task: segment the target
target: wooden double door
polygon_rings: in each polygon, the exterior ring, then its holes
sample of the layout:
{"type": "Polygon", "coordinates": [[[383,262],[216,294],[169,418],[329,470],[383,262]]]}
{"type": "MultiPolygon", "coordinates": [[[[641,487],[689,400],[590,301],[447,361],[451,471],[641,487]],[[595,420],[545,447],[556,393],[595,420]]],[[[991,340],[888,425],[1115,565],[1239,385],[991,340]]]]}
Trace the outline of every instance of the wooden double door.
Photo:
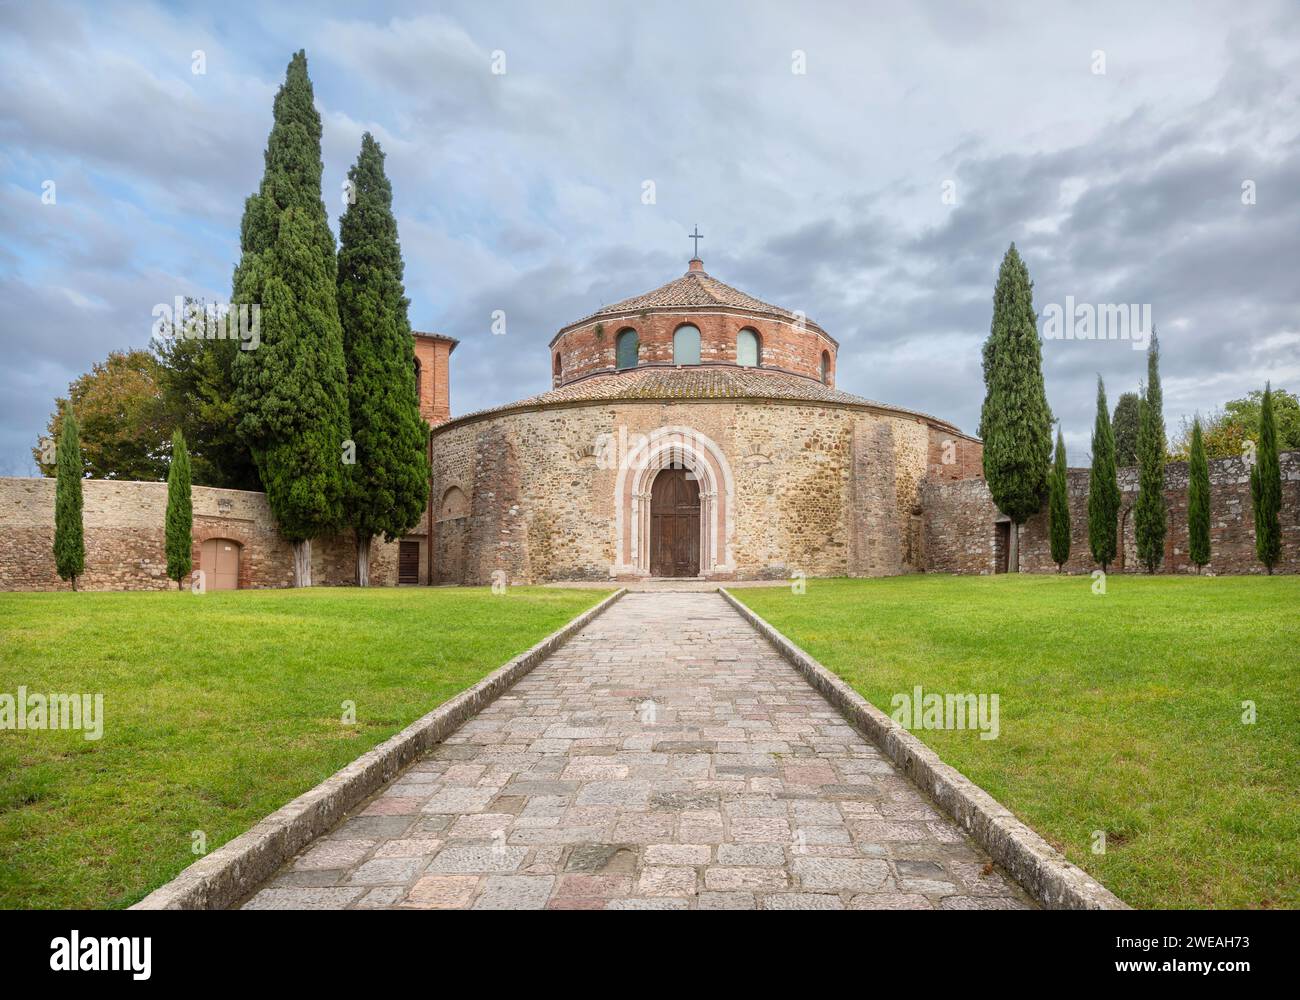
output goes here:
{"type": "Polygon", "coordinates": [[[234,540],[221,538],[213,538],[202,542],[200,567],[205,575],[205,585],[208,590],[238,589],[239,581],[240,544],[234,540]]]}
{"type": "Polygon", "coordinates": [[[685,468],[665,468],[658,473],[653,483],[651,499],[650,564],[651,575],[663,577],[694,577],[699,575],[700,533],[700,502],[698,481],[685,468]]]}

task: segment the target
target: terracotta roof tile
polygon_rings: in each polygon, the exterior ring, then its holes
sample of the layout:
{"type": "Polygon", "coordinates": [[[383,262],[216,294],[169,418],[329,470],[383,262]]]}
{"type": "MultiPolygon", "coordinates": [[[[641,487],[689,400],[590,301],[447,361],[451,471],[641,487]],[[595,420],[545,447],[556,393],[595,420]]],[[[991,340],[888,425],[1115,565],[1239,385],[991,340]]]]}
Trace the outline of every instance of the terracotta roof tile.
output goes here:
{"type": "Polygon", "coordinates": [[[513,410],[592,401],[697,399],[701,400],[726,399],[783,400],[870,407],[921,418],[950,428],[954,425],[926,414],[870,400],[831,388],[815,380],[771,369],[747,368],[724,364],[682,367],[647,365],[615,373],[609,372],[591,376],[517,402],[456,417],[450,423],[481,416],[513,410]]]}
{"type": "MultiPolygon", "coordinates": [[[[718,307],[739,309],[775,316],[794,321],[800,319],[794,312],[765,302],[720,281],[701,271],[690,271],[683,276],[651,291],[613,303],[564,328],[576,327],[606,316],[652,309],[718,307]]],[[[806,324],[820,330],[818,325],[805,316],[803,320],[806,324]]]]}

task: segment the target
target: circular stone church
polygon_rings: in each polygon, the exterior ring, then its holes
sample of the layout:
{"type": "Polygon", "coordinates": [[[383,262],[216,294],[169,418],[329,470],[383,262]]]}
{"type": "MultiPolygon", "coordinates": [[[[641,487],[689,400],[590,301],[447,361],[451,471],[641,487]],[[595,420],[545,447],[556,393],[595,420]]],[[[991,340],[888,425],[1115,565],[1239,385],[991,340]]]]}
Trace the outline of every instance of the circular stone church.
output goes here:
{"type": "Polygon", "coordinates": [[[838,343],[811,319],[747,295],[707,274],[697,257],[684,275],[654,290],[610,305],[559,330],[549,345],[552,390],[515,403],[459,417],[434,428],[431,446],[435,582],[472,584],[680,577],[712,580],[896,574],[924,567],[918,487],[927,475],[953,479],[980,461],[980,443],[945,421],[836,390],[838,343]]]}

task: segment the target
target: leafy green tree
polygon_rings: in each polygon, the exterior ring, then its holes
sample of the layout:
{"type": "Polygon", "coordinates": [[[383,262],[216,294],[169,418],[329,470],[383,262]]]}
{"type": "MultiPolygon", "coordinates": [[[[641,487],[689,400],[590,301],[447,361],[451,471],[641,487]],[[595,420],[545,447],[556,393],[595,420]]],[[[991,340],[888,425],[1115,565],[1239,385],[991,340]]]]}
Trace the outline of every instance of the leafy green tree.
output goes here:
{"type": "Polygon", "coordinates": [[[71,383],[67,397],[59,397],[44,434],[31,453],[43,476],[55,475],[54,456],[65,405],[70,404],[78,411],[85,473],[96,479],[160,481],[167,476],[169,428],[182,428],[190,449],[195,484],[260,491],[261,487],[250,452],[235,431],[238,418],[231,368],[238,345],[235,341],[193,339],[164,322],[165,334],[152,352],[138,349],[114,352],[71,383]]]}
{"type": "MultiPolygon", "coordinates": [[[[170,323],[154,349],[159,361],[158,385],[167,425],[183,430],[190,454],[194,484],[207,486],[259,491],[263,489],[250,451],[237,432],[239,414],[233,370],[235,358],[240,349],[238,339],[204,338],[192,321],[170,323]]],[[[204,303],[187,301],[185,306],[203,310],[204,303]]]]}
{"type": "MultiPolygon", "coordinates": [[[[1248,440],[1257,447],[1263,392],[1255,389],[1245,397],[1227,402],[1221,410],[1214,413],[1202,424],[1207,458],[1240,458],[1246,453],[1248,440]]],[[[1275,388],[1272,392],[1272,404],[1277,431],[1279,451],[1300,450],[1300,396],[1275,388]]],[[[1190,449],[1191,426],[1184,417],[1178,439],[1170,446],[1171,455],[1180,460],[1187,460],[1190,449]]]]}
{"type": "Polygon", "coordinates": [[[996,284],[990,335],[983,348],[983,371],[986,390],[979,431],[984,443],[983,462],[985,477],[995,504],[1011,521],[1008,570],[1018,572],[1018,526],[1043,507],[1052,448],[1051,430],[1052,416],[1046,400],[1042,369],[1042,351],[1032,299],[1032,286],[1027,269],[1012,242],[1003,259],[996,284]]]}
{"type": "Polygon", "coordinates": [[[1133,392],[1127,392],[1120,395],[1115,408],[1112,424],[1114,433],[1115,459],[1117,467],[1125,468],[1135,466],[1137,462],[1137,443],[1140,415],[1140,396],[1133,392]]]}
{"type": "Polygon", "coordinates": [[[1121,499],[1117,478],[1116,459],[1116,443],[1108,411],[1104,381],[1098,376],[1096,417],[1091,441],[1092,459],[1090,472],[1088,506],[1089,542],[1092,556],[1105,572],[1118,552],[1117,520],[1121,499]]]}
{"type": "Polygon", "coordinates": [[[173,433],[170,466],[168,476],[168,490],[165,520],[165,546],[168,577],[176,581],[179,590],[183,579],[192,570],[192,523],[193,519],[190,462],[183,433],[178,429],[173,433]]]}
{"type": "Polygon", "coordinates": [[[291,60],[274,105],[274,120],[265,152],[265,172],[258,192],[247,199],[241,229],[241,258],[234,275],[232,303],[260,306],[260,344],[256,350],[236,352],[233,366],[240,435],[249,448],[281,533],[294,545],[296,586],[311,585],[311,539],[342,527],[350,441],[345,363],[336,294],[337,258],[321,194],[321,119],[315,108],[305,53],[299,50],[291,60]]]}
{"type": "Polygon", "coordinates": [[[1271,389],[1271,385],[1263,392],[1257,390],[1251,392],[1244,398],[1230,401],[1224,405],[1224,413],[1227,420],[1244,424],[1253,431],[1261,428],[1262,414],[1265,394],[1269,397],[1275,426],[1279,451],[1300,449],[1300,396],[1280,389],[1271,389]]]}
{"type": "Polygon", "coordinates": [[[1148,354],[1147,380],[1141,405],[1138,442],[1139,492],[1134,506],[1135,534],[1139,560],[1149,573],[1155,573],[1163,560],[1167,525],[1167,509],[1164,497],[1165,435],[1162,391],[1159,372],[1159,346],[1157,334],[1153,328],[1148,354]]]}
{"type": "Polygon", "coordinates": [[[1207,460],[1199,417],[1193,421],[1190,453],[1188,491],[1188,547],[1189,559],[1199,572],[1211,560],[1210,530],[1210,484],[1207,460]]]}
{"type": "Polygon", "coordinates": [[[348,491],[348,519],[356,532],[357,584],[368,586],[369,553],[373,537],[380,534],[390,542],[413,529],[425,509],[431,476],[427,457],[428,427],[420,415],[414,368],[414,346],[403,283],[404,268],[392,206],[392,190],[384,170],[384,153],[368,131],[363,137],[358,160],[349,172],[349,205],[340,222],[338,301],[347,365],[350,421],[357,452],[348,491]]]}
{"type": "Polygon", "coordinates": [[[1051,555],[1060,572],[1069,558],[1071,544],[1066,451],[1061,431],[1058,425],[1054,462],[1049,481],[1049,534],[1051,555]]]}
{"type": "Polygon", "coordinates": [[[56,482],[54,553],[56,570],[61,579],[70,580],[74,592],[77,588],[77,577],[84,573],[85,555],[83,517],[83,461],[80,447],[78,422],[74,410],[69,405],[64,411],[56,454],[57,477],[56,482]]]}
{"type": "Polygon", "coordinates": [[[1261,401],[1258,443],[1250,478],[1254,518],[1257,556],[1271,575],[1281,553],[1281,475],[1276,424],[1273,410],[1271,385],[1267,385],[1261,401]]]}
{"type": "Polygon", "coordinates": [[[61,440],[63,413],[77,411],[84,473],[94,478],[125,480],[161,481],[167,473],[167,445],[166,426],[158,392],[159,364],[147,350],[114,351],[69,385],[68,397],[56,399],[56,409],[48,421],[46,434],[31,451],[43,475],[55,475],[55,463],[49,443],[61,440]]]}

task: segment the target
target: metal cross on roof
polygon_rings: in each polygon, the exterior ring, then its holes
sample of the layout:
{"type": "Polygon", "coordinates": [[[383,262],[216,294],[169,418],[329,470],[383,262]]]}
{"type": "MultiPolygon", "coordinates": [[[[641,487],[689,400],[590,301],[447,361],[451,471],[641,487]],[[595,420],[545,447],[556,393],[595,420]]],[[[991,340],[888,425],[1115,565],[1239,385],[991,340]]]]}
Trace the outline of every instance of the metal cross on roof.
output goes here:
{"type": "Polygon", "coordinates": [[[702,237],[702,235],[698,233],[698,225],[695,225],[693,234],[688,234],[688,238],[692,238],[695,242],[694,247],[694,258],[699,260],[698,249],[698,242],[702,237]]]}

